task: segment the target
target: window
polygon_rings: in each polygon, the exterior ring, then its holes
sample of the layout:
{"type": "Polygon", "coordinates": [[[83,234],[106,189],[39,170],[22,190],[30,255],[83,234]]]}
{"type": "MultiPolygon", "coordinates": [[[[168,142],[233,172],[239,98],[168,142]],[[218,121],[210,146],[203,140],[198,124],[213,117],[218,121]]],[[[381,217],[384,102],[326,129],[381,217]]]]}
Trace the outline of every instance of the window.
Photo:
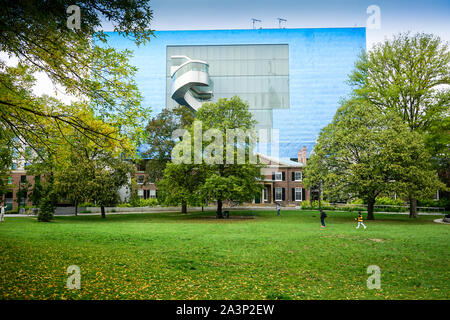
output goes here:
{"type": "Polygon", "coordinates": [[[12,170],[17,170],[17,164],[16,163],[12,163],[12,170]]]}
{"type": "Polygon", "coordinates": [[[275,188],[274,196],[275,200],[276,201],[284,201],[286,197],[284,190],[284,188],[275,188]]]}
{"type": "Polygon", "coordinates": [[[283,188],[275,188],[275,201],[282,201],[283,199],[283,188]]]}
{"type": "Polygon", "coordinates": [[[298,171],[294,172],[294,181],[302,181],[302,173],[301,171],[298,171]]]}
{"type": "Polygon", "coordinates": [[[156,198],[156,190],[152,189],[154,190],[149,190],[150,192],[150,197],[152,198],[156,198]]]}
{"type": "Polygon", "coordinates": [[[275,181],[285,181],[285,172],[272,172],[272,180],[275,181]]]}
{"type": "Polygon", "coordinates": [[[21,175],[21,179],[20,182],[23,183],[27,182],[26,175],[21,175]]]}
{"type": "Polygon", "coordinates": [[[302,201],[302,188],[295,188],[295,201],[302,201]]]}
{"type": "Polygon", "coordinates": [[[141,175],[137,176],[137,183],[140,184],[144,184],[145,175],[144,177],[144,175],[141,175]]]}
{"type": "Polygon", "coordinates": [[[267,187],[263,189],[263,199],[264,201],[268,201],[268,191],[267,187]]]}
{"type": "Polygon", "coordinates": [[[12,184],[13,180],[13,178],[12,177],[8,177],[8,184],[12,184]]]}

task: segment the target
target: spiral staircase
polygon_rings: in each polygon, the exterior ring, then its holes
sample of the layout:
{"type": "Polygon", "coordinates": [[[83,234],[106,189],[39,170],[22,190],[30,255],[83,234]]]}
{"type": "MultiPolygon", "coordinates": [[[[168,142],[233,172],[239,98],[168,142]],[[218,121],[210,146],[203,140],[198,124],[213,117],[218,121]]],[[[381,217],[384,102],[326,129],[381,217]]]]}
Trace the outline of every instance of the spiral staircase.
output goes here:
{"type": "Polygon", "coordinates": [[[210,101],[213,97],[213,84],[209,74],[209,66],[207,62],[200,60],[194,60],[186,56],[171,56],[172,64],[171,70],[172,90],[172,97],[178,104],[186,106],[197,112],[204,102],[210,101]]]}

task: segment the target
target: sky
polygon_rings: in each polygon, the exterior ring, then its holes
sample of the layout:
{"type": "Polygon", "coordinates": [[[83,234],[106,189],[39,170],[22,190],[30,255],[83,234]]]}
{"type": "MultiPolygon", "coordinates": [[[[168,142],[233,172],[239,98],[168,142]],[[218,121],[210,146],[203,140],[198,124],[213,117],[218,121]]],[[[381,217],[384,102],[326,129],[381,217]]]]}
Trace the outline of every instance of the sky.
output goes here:
{"type": "MultiPolygon", "coordinates": [[[[444,40],[450,42],[450,0],[409,1],[405,0],[251,0],[151,0],[150,2],[154,15],[151,28],[155,30],[201,30],[224,29],[253,29],[251,18],[255,18],[262,21],[254,23],[256,28],[279,28],[279,18],[288,20],[282,23],[282,27],[290,28],[337,27],[367,26],[367,42],[366,46],[368,50],[375,44],[400,32],[409,31],[413,33],[420,32],[432,33],[439,36],[444,40]],[[368,8],[374,5],[379,8],[379,19],[373,11],[367,12],[368,8]]],[[[47,94],[54,95],[58,92],[57,97],[66,102],[72,101],[70,97],[65,96],[61,88],[55,88],[45,74],[37,74],[38,82],[34,90],[36,94],[47,94]]],[[[106,21],[103,26],[105,31],[112,31],[112,26],[106,21]]]]}
{"type": "Polygon", "coordinates": [[[429,0],[425,1],[403,0],[251,0],[189,0],[151,0],[151,4],[154,14],[152,29],[159,30],[247,29],[253,28],[251,18],[259,19],[262,23],[256,22],[254,27],[271,28],[279,28],[278,18],[286,19],[282,26],[288,28],[337,27],[367,26],[367,19],[373,16],[373,12],[367,13],[367,8],[372,5],[378,6],[380,10],[380,29],[367,28],[367,48],[369,49],[376,43],[399,32],[424,32],[436,34],[446,41],[450,41],[450,0],[429,0]]]}

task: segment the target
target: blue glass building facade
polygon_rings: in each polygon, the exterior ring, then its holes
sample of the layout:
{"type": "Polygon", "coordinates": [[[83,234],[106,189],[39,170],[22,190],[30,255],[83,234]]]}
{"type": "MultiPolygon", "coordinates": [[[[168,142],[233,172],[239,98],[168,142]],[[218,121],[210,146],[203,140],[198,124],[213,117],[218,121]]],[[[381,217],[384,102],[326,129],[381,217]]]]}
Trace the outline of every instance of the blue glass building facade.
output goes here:
{"type": "MultiPolygon", "coordinates": [[[[297,150],[306,145],[310,152],[321,129],[331,121],[339,105],[339,100],[349,95],[350,89],[346,81],[360,52],[366,48],[366,28],[312,28],[310,29],[266,29],[230,30],[156,31],[156,37],[144,46],[136,47],[133,42],[122,37],[115,33],[108,33],[110,43],[118,49],[127,49],[135,51],[131,61],[138,69],[136,80],[140,90],[144,97],[144,104],[151,107],[155,115],[167,106],[168,81],[167,76],[167,49],[174,46],[191,46],[262,45],[287,45],[289,60],[288,80],[289,90],[288,108],[273,108],[271,122],[273,129],[279,129],[279,156],[287,158],[297,158],[297,150]]],[[[213,90],[221,90],[215,86],[213,90]]]]}

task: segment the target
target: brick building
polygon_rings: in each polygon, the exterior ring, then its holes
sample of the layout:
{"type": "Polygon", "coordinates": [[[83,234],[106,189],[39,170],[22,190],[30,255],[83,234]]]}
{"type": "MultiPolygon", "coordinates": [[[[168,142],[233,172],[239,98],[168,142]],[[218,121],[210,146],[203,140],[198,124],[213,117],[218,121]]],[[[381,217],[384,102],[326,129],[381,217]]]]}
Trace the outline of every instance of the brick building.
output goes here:
{"type": "MultiPolygon", "coordinates": [[[[261,173],[265,178],[260,182],[265,185],[260,196],[255,198],[253,204],[271,204],[278,202],[284,205],[299,205],[302,201],[309,200],[309,192],[305,189],[302,181],[303,175],[303,167],[306,162],[307,154],[306,146],[302,150],[298,150],[298,155],[297,159],[277,159],[264,155],[259,155],[261,163],[266,164],[261,173]]],[[[157,188],[154,182],[147,182],[147,176],[143,168],[138,168],[136,175],[136,180],[139,186],[138,193],[140,197],[145,199],[150,198],[157,198],[157,188]]]]}
{"type": "MultiPolygon", "coordinates": [[[[260,196],[255,198],[253,204],[272,204],[278,202],[287,206],[300,204],[302,201],[309,200],[310,195],[303,185],[303,167],[306,162],[306,157],[307,151],[305,146],[303,149],[298,151],[298,155],[297,159],[277,159],[264,155],[260,155],[260,160],[265,166],[261,172],[264,178],[261,182],[264,186],[260,196]]],[[[8,211],[17,209],[19,205],[33,205],[29,197],[22,197],[18,202],[18,191],[22,188],[27,188],[30,194],[35,182],[41,178],[38,176],[28,175],[25,169],[26,165],[20,166],[14,165],[9,178],[8,182],[12,187],[12,191],[7,193],[5,197],[5,201],[8,211]]],[[[138,195],[145,199],[158,197],[158,192],[155,182],[148,182],[147,175],[143,167],[137,166],[135,176],[138,187],[138,195]]]]}
{"type": "Polygon", "coordinates": [[[303,149],[298,151],[297,161],[290,159],[275,159],[264,155],[260,155],[261,162],[267,165],[262,169],[263,181],[264,187],[260,199],[256,198],[254,203],[269,204],[277,202],[283,205],[299,205],[302,201],[309,200],[309,192],[304,188],[303,181],[303,167],[306,162],[306,157],[307,151],[305,146],[303,149]]]}
{"type": "Polygon", "coordinates": [[[28,191],[28,195],[30,194],[36,181],[40,180],[40,176],[28,175],[26,171],[22,166],[22,168],[18,168],[11,171],[11,175],[8,179],[7,183],[11,186],[11,191],[5,194],[4,199],[7,208],[6,210],[8,211],[17,209],[20,203],[21,206],[32,205],[29,195],[28,197],[21,197],[18,199],[20,194],[19,190],[26,188],[28,191]]]}

